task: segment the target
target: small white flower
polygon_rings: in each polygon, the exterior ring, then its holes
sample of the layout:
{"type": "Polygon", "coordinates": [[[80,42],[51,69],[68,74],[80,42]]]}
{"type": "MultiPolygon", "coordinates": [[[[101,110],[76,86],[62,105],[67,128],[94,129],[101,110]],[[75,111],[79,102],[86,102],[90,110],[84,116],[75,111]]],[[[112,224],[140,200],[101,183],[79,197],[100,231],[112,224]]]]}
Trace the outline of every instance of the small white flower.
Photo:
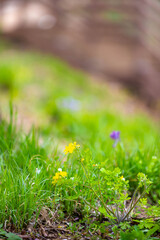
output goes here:
{"type": "Polygon", "coordinates": [[[36,172],[38,175],[41,171],[41,169],[36,168],[36,172]]]}
{"type": "Polygon", "coordinates": [[[69,178],[72,180],[74,180],[74,177],[69,178]]]}
{"type": "Polygon", "coordinates": [[[57,169],[59,170],[57,171],[62,172],[62,169],[60,168],[57,169]]]}
{"type": "Polygon", "coordinates": [[[157,156],[152,156],[152,160],[157,160],[157,156]]]}
{"type": "Polygon", "coordinates": [[[125,178],[122,176],[119,178],[124,181],[125,181],[125,178]]]}

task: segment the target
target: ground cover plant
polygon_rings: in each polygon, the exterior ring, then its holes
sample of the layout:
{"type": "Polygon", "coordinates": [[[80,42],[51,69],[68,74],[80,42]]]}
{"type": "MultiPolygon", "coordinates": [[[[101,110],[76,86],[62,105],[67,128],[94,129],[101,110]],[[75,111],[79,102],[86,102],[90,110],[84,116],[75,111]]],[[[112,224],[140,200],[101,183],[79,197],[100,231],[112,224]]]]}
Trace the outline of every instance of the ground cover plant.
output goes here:
{"type": "Polygon", "coordinates": [[[158,124],[147,115],[144,111],[130,112],[129,97],[121,90],[115,91],[117,96],[113,96],[112,88],[103,84],[91,83],[84,74],[74,70],[57,59],[41,55],[4,49],[1,55],[4,60],[0,59],[0,98],[4,108],[9,109],[8,104],[10,97],[15,107],[10,106],[10,120],[2,117],[0,123],[0,238],[9,238],[8,232],[14,232],[22,238],[35,239],[59,238],[66,239],[159,239],[159,226],[160,209],[159,205],[160,189],[159,178],[160,156],[159,147],[160,141],[158,124]],[[25,124],[21,127],[17,121],[19,115],[24,121],[27,116],[28,121],[34,120],[36,128],[25,129],[25,124]],[[16,106],[19,110],[16,115],[16,106]]]}
{"type": "MultiPolygon", "coordinates": [[[[40,216],[43,215],[43,211],[47,211],[47,215],[54,223],[57,222],[57,225],[53,227],[53,232],[56,227],[62,231],[56,233],[60,236],[67,230],[68,239],[74,238],[71,233],[76,234],[75,229],[81,226],[84,237],[88,237],[91,239],[125,239],[131,235],[138,239],[159,239],[150,237],[159,231],[159,223],[160,207],[158,202],[153,204],[149,198],[152,190],[151,185],[153,184],[144,173],[138,173],[137,179],[134,179],[135,184],[130,188],[130,178],[123,170],[113,165],[112,167],[105,162],[95,160],[92,153],[86,144],[71,143],[62,150],[56,148],[52,151],[39,145],[38,140],[38,136],[33,131],[26,135],[16,130],[11,115],[10,124],[1,119],[0,128],[1,137],[0,140],[0,152],[1,160],[0,169],[1,173],[0,184],[0,221],[6,229],[13,229],[20,234],[21,230],[26,228],[27,234],[31,234],[33,238],[37,238],[41,239],[44,233],[40,232],[36,233],[38,226],[40,216]],[[67,218],[68,227],[66,223],[61,230],[61,221],[67,218]],[[27,227],[32,223],[32,231],[27,227]],[[88,227],[90,234],[86,233],[88,227]],[[142,215],[139,214],[143,211],[142,215]]],[[[118,155],[121,150],[120,142],[117,142],[117,146],[113,145],[112,148],[118,155]]],[[[120,141],[119,134],[112,132],[111,137],[120,141]]],[[[47,224],[45,221],[44,228],[47,224]]],[[[78,232],[76,237],[78,238],[78,232]]]]}

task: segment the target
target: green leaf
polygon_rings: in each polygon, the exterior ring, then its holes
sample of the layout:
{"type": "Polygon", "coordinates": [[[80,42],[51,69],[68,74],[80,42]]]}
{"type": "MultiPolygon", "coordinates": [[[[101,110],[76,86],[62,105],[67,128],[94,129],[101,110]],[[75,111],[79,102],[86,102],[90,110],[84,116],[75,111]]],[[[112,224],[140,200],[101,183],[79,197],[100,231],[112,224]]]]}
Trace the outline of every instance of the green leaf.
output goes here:
{"type": "Polygon", "coordinates": [[[121,231],[120,234],[121,237],[120,240],[136,240],[134,239],[139,240],[146,240],[144,233],[142,231],[136,229],[136,230],[131,231],[133,232],[125,232],[121,231]]]}
{"type": "Polygon", "coordinates": [[[102,173],[106,173],[106,172],[105,168],[101,168],[100,170],[102,173]]]}
{"type": "Polygon", "coordinates": [[[100,207],[99,206],[98,211],[103,214],[106,218],[110,219],[114,219],[116,218],[111,215],[109,215],[104,207],[100,207]]]}
{"type": "Polygon", "coordinates": [[[160,226],[158,225],[157,225],[151,229],[147,232],[147,238],[154,234],[158,229],[159,231],[160,226]]]}
{"type": "Polygon", "coordinates": [[[104,214],[105,216],[107,214],[106,209],[103,207],[99,207],[98,209],[100,213],[104,214]]]}
{"type": "Polygon", "coordinates": [[[22,240],[20,237],[12,233],[8,233],[7,235],[8,239],[6,240],[22,240]]]}
{"type": "Polygon", "coordinates": [[[0,229],[0,236],[3,235],[4,235],[4,237],[7,232],[2,229],[1,231],[0,229]]]}
{"type": "Polygon", "coordinates": [[[4,237],[8,239],[6,240],[22,240],[20,237],[15,234],[11,233],[7,233],[6,231],[2,230],[0,230],[0,237],[4,237]]]}
{"type": "Polygon", "coordinates": [[[67,200],[75,200],[79,198],[79,194],[78,196],[67,196],[67,200]]]}

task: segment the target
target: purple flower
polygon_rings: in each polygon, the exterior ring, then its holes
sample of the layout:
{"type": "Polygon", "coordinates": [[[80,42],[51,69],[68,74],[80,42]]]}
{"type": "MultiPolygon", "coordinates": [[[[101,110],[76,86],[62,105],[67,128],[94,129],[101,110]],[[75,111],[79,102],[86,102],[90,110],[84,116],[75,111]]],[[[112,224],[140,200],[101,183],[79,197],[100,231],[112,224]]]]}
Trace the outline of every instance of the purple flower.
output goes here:
{"type": "Polygon", "coordinates": [[[115,142],[113,145],[113,147],[116,147],[117,144],[120,139],[120,131],[114,131],[110,134],[110,138],[114,140],[115,142]]]}
{"type": "Polygon", "coordinates": [[[113,131],[110,135],[110,137],[114,140],[119,140],[120,138],[120,131],[113,131]]]}

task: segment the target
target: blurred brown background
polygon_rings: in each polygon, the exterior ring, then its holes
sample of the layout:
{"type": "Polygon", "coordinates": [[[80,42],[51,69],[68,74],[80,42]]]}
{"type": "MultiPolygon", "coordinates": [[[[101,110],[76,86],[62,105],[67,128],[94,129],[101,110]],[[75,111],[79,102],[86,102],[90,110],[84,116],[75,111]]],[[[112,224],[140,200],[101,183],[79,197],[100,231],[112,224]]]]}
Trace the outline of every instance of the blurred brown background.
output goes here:
{"type": "Polygon", "coordinates": [[[82,0],[0,0],[0,28],[1,36],[12,40],[18,47],[35,49],[52,54],[61,58],[77,68],[79,68],[97,76],[97,75],[108,81],[120,83],[126,87],[146,102],[150,107],[159,107],[160,101],[160,6],[160,2],[156,0],[82,0]]]}

